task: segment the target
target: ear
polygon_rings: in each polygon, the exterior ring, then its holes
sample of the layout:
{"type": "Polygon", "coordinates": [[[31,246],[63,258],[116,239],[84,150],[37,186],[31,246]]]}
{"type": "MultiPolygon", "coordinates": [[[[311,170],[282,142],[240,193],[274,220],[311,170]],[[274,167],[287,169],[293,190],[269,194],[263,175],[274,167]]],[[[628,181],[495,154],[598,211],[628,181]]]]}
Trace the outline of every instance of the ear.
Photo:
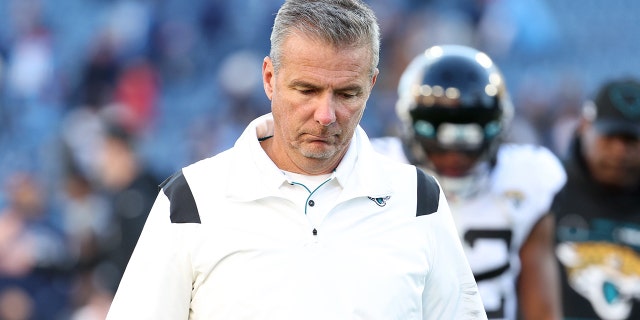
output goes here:
{"type": "Polygon", "coordinates": [[[262,70],[262,77],[264,89],[267,96],[269,100],[272,100],[274,83],[275,79],[273,64],[271,58],[268,56],[266,56],[263,61],[262,70]]]}
{"type": "Polygon", "coordinates": [[[373,88],[377,80],[377,77],[379,73],[379,69],[377,67],[374,71],[374,73],[371,80],[371,88],[373,88]]]}

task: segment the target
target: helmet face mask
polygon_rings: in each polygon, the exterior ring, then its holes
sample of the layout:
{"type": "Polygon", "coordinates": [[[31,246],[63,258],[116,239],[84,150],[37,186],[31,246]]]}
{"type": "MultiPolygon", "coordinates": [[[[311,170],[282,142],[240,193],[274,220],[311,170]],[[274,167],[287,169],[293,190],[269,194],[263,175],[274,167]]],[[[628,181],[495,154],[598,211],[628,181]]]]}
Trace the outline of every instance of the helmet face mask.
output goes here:
{"type": "Polygon", "coordinates": [[[487,55],[470,47],[453,45],[431,47],[413,60],[405,70],[401,77],[398,89],[399,98],[396,107],[397,114],[405,127],[406,139],[415,160],[429,166],[428,153],[455,151],[475,156],[478,162],[486,160],[491,161],[494,157],[503,134],[512,116],[512,105],[505,86],[503,76],[487,55]]]}
{"type": "Polygon", "coordinates": [[[413,125],[413,129],[415,133],[415,138],[421,141],[433,143],[433,146],[428,145],[424,148],[437,148],[443,151],[449,150],[474,151],[482,149],[486,140],[483,136],[483,130],[481,126],[475,123],[458,124],[443,122],[434,127],[434,124],[424,120],[417,120],[413,125]]]}

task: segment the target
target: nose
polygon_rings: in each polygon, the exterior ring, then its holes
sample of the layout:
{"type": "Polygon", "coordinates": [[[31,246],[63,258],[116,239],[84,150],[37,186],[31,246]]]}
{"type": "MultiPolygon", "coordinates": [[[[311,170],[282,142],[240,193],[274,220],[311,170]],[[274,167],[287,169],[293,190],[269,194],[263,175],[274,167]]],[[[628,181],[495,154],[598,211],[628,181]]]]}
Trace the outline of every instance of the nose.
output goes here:
{"type": "Polygon", "coordinates": [[[336,121],[336,116],[335,112],[336,108],[335,104],[335,100],[332,95],[326,94],[319,98],[317,104],[314,115],[316,121],[323,126],[328,126],[336,121]]]}

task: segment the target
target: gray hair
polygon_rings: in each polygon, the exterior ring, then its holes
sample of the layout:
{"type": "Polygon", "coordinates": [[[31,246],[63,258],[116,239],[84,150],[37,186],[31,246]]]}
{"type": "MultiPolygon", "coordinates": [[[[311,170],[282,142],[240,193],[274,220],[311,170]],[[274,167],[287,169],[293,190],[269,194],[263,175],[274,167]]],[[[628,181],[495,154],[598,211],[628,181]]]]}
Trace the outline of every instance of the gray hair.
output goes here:
{"type": "Polygon", "coordinates": [[[283,53],[282,46],[285,39],[291,34],[298,31],[315,38],[323,40],[337,48],[369,46],[372,58],[371,65],[371,75],[373,75],[379,61],[380,41],[380,31],[376,16],[372,9],[360,0],[287,0],[281,7],[276,15],[270,38],[271,42],[270,56],[276,73],[280,66],[283,53]]]}

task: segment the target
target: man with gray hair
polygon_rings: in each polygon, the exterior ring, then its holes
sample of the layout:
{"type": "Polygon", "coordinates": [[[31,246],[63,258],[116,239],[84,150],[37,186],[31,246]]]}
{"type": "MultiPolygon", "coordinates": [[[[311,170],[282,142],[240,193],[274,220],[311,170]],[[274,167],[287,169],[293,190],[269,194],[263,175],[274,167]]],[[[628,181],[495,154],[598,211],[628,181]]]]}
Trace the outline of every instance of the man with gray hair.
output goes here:
{"type": "Polygon", "coordinates": [[[379,26],[371,9],[359,0],[291,0],[285,2],[276,15],[271,37],[271,51],[262,64],[263,85],[271,106],[271,112],[252,121],[231,149],[183,168],[164,181],[116,294],[107,319],[324,319],[410,320],[431,319],[487,319],[476,284],[460,244],[446,199],[437,181],[414,166],[398,163],[375,152],[359,123],[378,74],[379,26]]]}

